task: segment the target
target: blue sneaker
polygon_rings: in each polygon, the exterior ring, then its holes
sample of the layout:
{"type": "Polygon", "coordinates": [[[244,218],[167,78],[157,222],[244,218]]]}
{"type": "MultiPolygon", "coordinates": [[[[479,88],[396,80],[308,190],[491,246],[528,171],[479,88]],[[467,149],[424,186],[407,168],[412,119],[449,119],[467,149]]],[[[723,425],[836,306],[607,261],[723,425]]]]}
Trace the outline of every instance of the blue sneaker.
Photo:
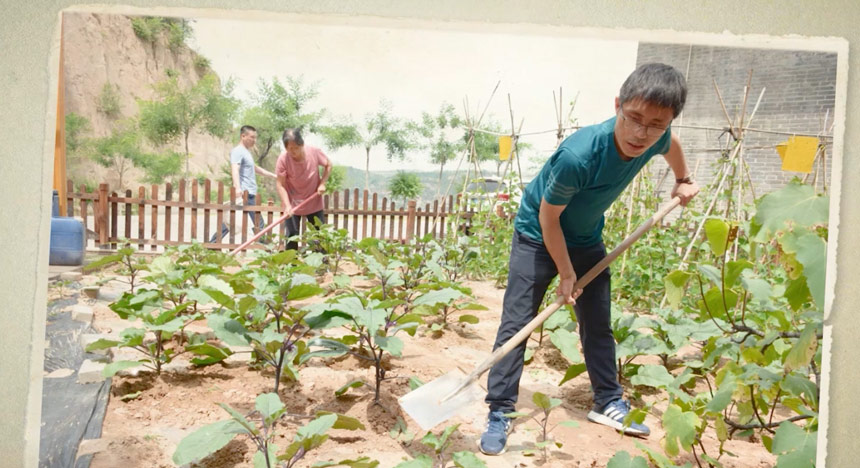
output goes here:
{"type": "Polygon", "coordinates": [[[595,406],[586,416],[589,421],[605,425],[613,428],[629,435],[640,436],[649,436],[650,430],[647,426],[633,422],[627,427],[624,426],[624,420],[630,410],[630,404],[627,400],[618,399],[607,404],[602,410],[595,406]]]}
{"type": "Polygon", "coordinates": [[[488,455],[497,455],[504,452],[508,435],[512,429],[512,423],[511,419],[504,416],[505,412],[501,411],[491,411],[488,416],[486,428],[479,441],[478,445],[481,452],[488,455]]]}

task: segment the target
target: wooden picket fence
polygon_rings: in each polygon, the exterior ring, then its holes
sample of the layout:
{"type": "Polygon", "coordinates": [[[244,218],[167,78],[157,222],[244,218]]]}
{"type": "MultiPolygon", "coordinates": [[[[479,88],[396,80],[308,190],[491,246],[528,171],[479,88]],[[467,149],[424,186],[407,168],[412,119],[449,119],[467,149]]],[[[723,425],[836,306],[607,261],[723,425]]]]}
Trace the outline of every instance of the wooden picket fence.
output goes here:
{"type": "MultiPolygon", "coordinates": [[[[138,188],[136,195],[129,189],[123,194],[111,192],[108,183],[100,184],[97,191],[88,191],[82,183],[76,192],[72,180],[67,180],[67,216],[81,218],[88,233],[86,248],[116,249],[119,243],[126,241],[141,251],[162,251],[164,247],[188,244],[195,240],[207,247],[221,249],[234,249],[254,235],[249,228],[250,220],[244,211],[253,211],[263,218],[266,227],[282,215],[279,200],[263,200],[259,193],[254,206],[247,206],[247,191],[241,194],[242,204],[233,187],[207,180],[179,180],[176,188],[170,183],[138,188]],[[220,227],[223,223],[229,227],[229,232],[222,240],[220,227]],[[208,242],[215,235],[215,242],[208,242]]],[[[328,224],[345,229],[354,240],[372,237],[404,242],[431,233],[436,237],[442,237],[452,216],[461,218],[456,226],[467,227],[473,213],[455,209],[459,200],[452,195],[440,204],[437,200],[420,208],[414,200],[397,208],[395,201],[366,190],[348,189],[322,196],[328,224]]],[[[307,229],[306,220],[302,218],[301,233],[307,229]]],[[[280,234],[280,227],[275,227],[272,232],[280,234]]],[[[260,243],[248,248],[261,248],[260,243]]]]}

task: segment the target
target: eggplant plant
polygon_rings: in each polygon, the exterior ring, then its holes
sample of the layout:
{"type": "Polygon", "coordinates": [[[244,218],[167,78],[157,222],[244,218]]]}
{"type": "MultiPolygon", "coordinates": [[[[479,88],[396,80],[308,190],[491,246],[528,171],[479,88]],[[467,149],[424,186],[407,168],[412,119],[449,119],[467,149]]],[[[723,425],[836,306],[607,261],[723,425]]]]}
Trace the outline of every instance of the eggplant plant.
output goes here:
{"type": "MultiPolygon", "coordinates": [[[[298,359],[308,351],[304,339],[317,323],[304,320],[314,309],[293,307],[293,302],[310,298],[323,292],[322,288],[317,285],[314,277],[307,273],[310,267],[296,258],[296,251],[290,250],[273,254],[264,255],[251,262],[245,270],[236,275],[247,278],[254,287],[237,298],[215,291],[207,291],[220,307],[218,313],[210,314],[207,322],[218,338],[229,346],[244,346],[252,348],[257,359],[274,368],[274,392],[277,393],[283,376],[287,376],[294,380],[298,380],[298,359]]],[[[236,280],[233,284],[242,284],[236,280]]]]}
{"type": "MultiPolygon", "coordinates": [[[[549,418],[552,411],[562,403],[561,399],[552,398],[540,392],[535,392],[532,397],[532,401],[540,411],[539,416],[534,416],[526,412],[514,412],[504,415],[510,418],[523,418],[528,417],[536,422],[540,431],[540,435],[539,439],[535,444],[535,449],[542,451],[543,458],[543,462],[548,461],[548,450],[549,446],[554,445],[558,448],[562,448],[563,444],[550,438],[550,434],[556,427],[560,426],[576,428],[580,426],[576,421],[568,420],[562,421],[550,427],[549,422],[549,418]]],[[[527,455],[535,455],[535,450],[530,449],[523,452],[527,455]]]]}
{"type": "Polygon", "coordinates": [[[314,318],[313,323],[323,327],[343,326],[351,333],[340,338],[318,337],[307,342],[309,347],[321,348],[303,355],[299,362],[304,362],[313,357],[335,357],[349,354],[371,363],[374,368],[374,403],[380,404],[380,391],[382,382],[388,379],[384,359],[386,353],[395,357],[401,357],[404,342],[396,335],[402,331],[413,336],[422,319],[417,315],[406,312],[403,301],[395,299],[382,300],[353,291],[324,306],[325,310],[314,318]]]}
{"type": "MultiPolygon", "coordinates": [[[[286,408],[275,392],[258,395],[256,399],[254,411],[245,416],[227,404],[218,403],[232,418],[206,425],[182,439],[171,458],[179,466],[202,460],[222,448],[237,436],[244,435],[252,440],[257,449],[254,455],[253,462],[255,468],[294,468],[311,451],[321,446],[330,436],[326,433],[331,429],[357,430],[366,428],[359,420],[341,414],[321,412],[317,413],[311,422],[297,429],[292,443],[282,450],[274,443],[276,436],[279,422],[287,416],[286,408]]],[[[334,466],[338,465],[359,468],[378,466],[378,462],[365,457],[337,461],[319,462],[314,467],[334,466]]]]}
{"type": "Polygon", "coordinates": [[[172,308],[164,308],[164,299],[159,290],[140,289],[134,294],[127,292],[117,301],[111,304],[110,308],[123,320],[140,320],[142,327],[129,327],[120,332],[120,340],[101,339],[88,345],[85,351],[94,351],[117,347],[132,348],[144,354],[145,358],[137,361],[125,360],[116,361],[109,364],[103,370],[103,377],[111,377],[121,370],[142,364],[160,374],[163,366],[185,352],[189,352],[198,356],[190,360],[194,365],[207,365],[219,362],[230,355],[229,350],[207,343],[202,335],[193,334],[183,346],[177,343],[171,346],[174,336],[187,325],[200,317],[199,314],[180,316],[190,304],[184,303],[172,308]]]}
{"type": "Polygon", "coordinates": [[[421,453],[410,460],[399,463],[395,468],[446,468],[450,459],[454,466],[458,468],[486,468],[487,465],[481,460],[471,451],[459,451],[451,453],[450,447],[451,443],[450,436],[457,431],[459,424],[446,427],[438,436],[428,431],[425,436],[421,439],[421,443],[433,450],[433,457],[421,453]]]}
{"type": "MultiPolygon", "coordinates": [[[[640,366],[630,382],[665,390],[668,394],[668,406],[660,418],[666,434],[662,443],[666,456],[646,451],[650,460],[658,466],[673,466],[667,457],[677,457],[682,451],[692,453],[698,466],[721,466],[720,459],[730,453],[723,448],[726,441],[737,436],[758,435],[767,449],[777,456],[778,468],[814,466],[819,413],[822,324],[827,241],[828,198],[814,194],[814,188],[794,181],[782,189],[763,196],[756,203],[756,213],[749,222],[733,223],[720,218],[710,218],[704,225],[705,238],[698,261],[689,270],[678,270],[666,275],[665,283],[670,306],[682,311],[684,316],[708,325],[697,332],[713,335],[702,340],[700,357],[686,360],[676,374],[669,373],[664,366],[640,366]],[[716,453],[709,453],[702,443],[704,430],[713,428],[720,443],[716,453]],[[695,392],[697,382],[705,383],[707,391],[695,392]]],[[[683,325],[673,333],[691,330],[683,325]]]]}

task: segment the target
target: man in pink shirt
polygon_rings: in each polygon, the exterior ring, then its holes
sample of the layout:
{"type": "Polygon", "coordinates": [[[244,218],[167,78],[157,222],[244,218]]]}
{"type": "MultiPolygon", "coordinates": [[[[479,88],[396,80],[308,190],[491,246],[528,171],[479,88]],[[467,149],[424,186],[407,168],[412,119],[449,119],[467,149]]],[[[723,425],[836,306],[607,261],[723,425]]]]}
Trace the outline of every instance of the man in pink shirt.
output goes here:
{"type": "MultiPolygon", "coordinates": [[[[301,216],[305,216],[308,223],[326,223],[322,198],[332,166],[330,161],[320,149],[309,145],[305,145],[299,129],[286,129],[282,138],[285,149],[279,156],[276,164],[277,190],[282,202],[282,210],[288,217],[284,223],[287,238],[299,234],[301,216]],[[320,196],[311,200],[297,211],[293,211],[294,207],[313,196],[317,192],[320,196]],[[319,167],[324,167],[324,173],[320,176],[319,167]]],[[[286,249],[298,250],[298,244],[294,241],[286,243],[286,249]]]]}

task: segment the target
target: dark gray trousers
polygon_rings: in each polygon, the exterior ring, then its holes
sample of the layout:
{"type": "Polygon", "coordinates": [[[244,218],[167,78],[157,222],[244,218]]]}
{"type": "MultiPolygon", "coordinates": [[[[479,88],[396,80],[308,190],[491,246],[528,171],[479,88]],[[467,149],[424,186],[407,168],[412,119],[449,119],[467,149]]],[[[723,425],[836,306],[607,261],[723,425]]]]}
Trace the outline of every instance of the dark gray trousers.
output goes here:
{"type": "MultiPolygon", "coordinates": [[[[610,319],[610,272],[608,267],[585,287],[574,308],[577,319],[586,367],[592,386],[595,405],[601,407],[622,396],[622,388],[617,379],[617,368],[615,356],[615,342],[610,319]]],[[[550,282],[557,274],[556,266],[543,244],[515,230],[510,254],[508,284],[504,297],[501,321],[493,349],[501,346],[536,316],[550,282]]],[[[488,394],[485,400],[489,405],[491,411],[513,412],[518,398],[519,382],[523,371],[526,340],[509,353],[490,369],[488,377],[488,394]]],[[[581,248],[569,248],[569,254],[577,277],[581,277],[607,254],[602,242],[593,246],[581,248]]]]}
{"type": "MultiPolygon", "coordinates": [[[[306,218],[307,223],[313,226],[316,221],[321,225],[326,222],[326,217],[324,211],[322,210],[306,215],[294,215],[284,221],[283,226],[284,224],[283,232],[285,237],[288,238],[300,234],[300,223],[302,216],[306,218]]],[[[298,250],[298,241],[287,241],[285,248],[287,250],[298,250]]]]}

